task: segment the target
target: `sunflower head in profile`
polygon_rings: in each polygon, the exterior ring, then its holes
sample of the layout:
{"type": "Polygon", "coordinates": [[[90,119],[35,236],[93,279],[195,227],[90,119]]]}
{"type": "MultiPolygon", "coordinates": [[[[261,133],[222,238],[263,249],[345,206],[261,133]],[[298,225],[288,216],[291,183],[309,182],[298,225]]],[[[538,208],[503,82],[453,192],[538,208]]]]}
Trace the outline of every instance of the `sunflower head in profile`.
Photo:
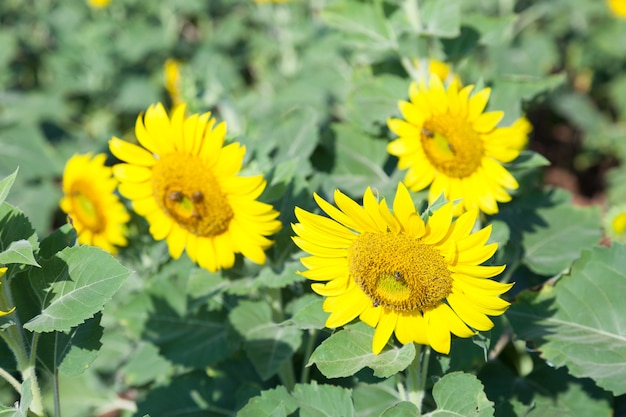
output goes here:
{"type": "Polygon", "coordinates": [[[453,203],[449,202],[436,211],[425,222],[417,212],[408,190],[400,182],[393,203],[393,213],[384,199],[378,202],[370,188],[365,191],[362,206],[337,190],[334,195],[336,207],[316,195],[315,200],[328,217],[308,212],[299,208],[294,209],[299,223],[293,224],[295,244],[310,255],[300,260],[307,269],[301,274],[316,282],[311,286],[315,292],[325,297],[323,309],[330,314],[325,325],[330,328],[342,326],[357,318],[375,328],[372,347],[375,354],[381,352],[393,333],[401,344],[414,342],[431,346],[436,352],[449,353],[452,334],[461,337],[470,337],[477,331],[484,331],[493,328],[493,322],[487,317],[501,315],[510,304],[498,297],[513,285],[505,284],[489,279],[504,271],[504,266],[481,266],[497,249],[497,243],[486,244],[491,232],[490,225],[472,234],[477,216],[476,209],[466,212],[453,222],[453,203]]]}
{"type": "Polygon", "coordinates": [[[111,0],[87,0],[88,5],[93,8],[104,8],[108,6],[110,4],[111,0]]]}
{"type": "MultiPolygon", "coordinates": [[[[13,307],[3,312],[1,308],[4,306],[0,306],[0,317],[2,317],[11,314],[15,309],[15,307],[13,307]]],[[[4,267],[0,268],[0,285],[2,285],[2,279],[4,276],[8,268],[4,267]]]]}
{"type": "Polygon", "coordinates": [[[111,253],[117,253],[117,247],[128,245],[125,235],[126,225],[130,218],[128,212],[115,193],[118,182],[112,175],[111,168],[105,165],[106,155],[100,154],[94,155],[90,154],[77,154],[71,157],[67,162],[64,170],[62,187],[64,195],[60,202],[60,207],[67,215],[77,233],[78,243],[99,247],[111,253]]]}
{"type": "Polygon", "coordinates": [[[400,137],[389,143],[387,149],[389,153],[399,158],[398,165],[400,169],[408,169],[404,181],[410,190],[419,191],[429,186],[429,202],[433,201],[443,193],[448,201],[463,199],[454,213],[459,214],[465,210],[477,209],[487,214],[498,213],[498,203],[511,201],[510,191],[518,188],[518,183],[502,164],[515,160],[526,143],[531,124],[524,118],[519,119],[509,127],[497,127],[504,114],[500,111],[484,112],[491,90],[486,88],[471,95],[474,85],[462,86],[453,80],[446,88],[436,75],[431,74],[429,83],[411,84],[409,91],[410,101],[399,101],[399,107],[404,119],[388,119],[388,128],[400,137]]]}
{"type": "Polygon", "coordinates": [[[182,93],[181,81],[182,63],[175,59],[166,59],[163,67],[164,77],[164,85],[168,93],[173,104],[176,105],[182,104],[184,101],[182,93]]]}
{"type": "Polygon", "coordinates": [[[608,237],[619,242],[626,243],[626,205],[619,205],[608,210],[604,219],[605,232],[608,237]]]}
{"type": "Polygon", "coordinates": [[[146,218],[150,225],[150,232],[156,240],[166,239],[170,255],[177,260],[185,250],[192,260],[211,272],[232,267],[235,261],[235,254],[240,253],[255,263],[262,264],[266,259],[265,251],[273,242],[266,237],[280,230],[281,224],[277,219],[279,213],[270,205],[257,201],[267,184],[261,175],[245,177],[239,175],[246,149],[237,142],[223,146],[227,128],[224,122],[217,124],[209,113],[186,116],[186,105],[177,106],[169,117],[162,104],[158,102],[137,118],[135,129],[138,145],[114,137],[109,143],[111,152],[124,163],[113,166],[114,175],[120,180],[119,192],[131,200],[135,211],[146,218]]]}

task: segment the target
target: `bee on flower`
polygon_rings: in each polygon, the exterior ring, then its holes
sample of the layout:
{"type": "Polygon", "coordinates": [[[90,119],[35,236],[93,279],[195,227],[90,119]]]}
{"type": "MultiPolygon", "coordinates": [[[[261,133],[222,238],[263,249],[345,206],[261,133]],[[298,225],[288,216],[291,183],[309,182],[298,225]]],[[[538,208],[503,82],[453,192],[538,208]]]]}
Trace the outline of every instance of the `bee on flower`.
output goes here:
{"type": "Polygon", "coordinates": [[[113,166],[113,173],[120,182],[119,192],[131,201],[135,212],[147,219],[153,239],[166,240],[171,258],[178,259],[184,251],[195,262],[209,271],[231,268],[234,264],[236,254],[240,253],[257,264],[263,264],[267,258],[264,251],[274,243],[268,237],[281,229],[278,213],[271,205],[256,200],[265,189],[266,182],[262,175],[244,177],[239,175],[245,154],[245,147],[236,142],[225,145],[226,122],[217,123],[210,113],[187,115],[185,105],[178,105],[169,116],[162,104],[158,102],[137,118],[135,129],[138,145],[115,137],[109,142],[111,152],[124,163],[113,166]]]}
{"type": "Polygon", "coordinates": [[[510,289],[513,284],[504,284],[491,279],[501,273],[505,266],[482,266],[497,250],[497,243],[487,244],[491,231],[491,225],[472,233],[479,211],[469,210],[453,221],[453,203],[449,202],[437,210],[425,221],[419,216],[405,184],[399,183],[391,210],[385,199],[378,201],[369,187],[364,193],[362,207],[337,189],[334,194],[335,206],[315,194],[314,199],[328,217],[308,212],[296,206],[295,212],[298,223],[292,224],[295,245],[310,255],[300,259],[306,270],[300,273],[313,282],[312,290],[325,297],[323,309],[330,314],[326,322],[328,328],[338,328],[357,318],[375,328],[372,349],[376,355],[381,352],[393,334],[400,343],[405,344],[413,342],[430,346],[438,352],[449,353],[452,334],[461,337],[470,337],[478,332],[491,329],[494,325],[488,316],[500,316],[510,304],[499,296],[510,289]]]}

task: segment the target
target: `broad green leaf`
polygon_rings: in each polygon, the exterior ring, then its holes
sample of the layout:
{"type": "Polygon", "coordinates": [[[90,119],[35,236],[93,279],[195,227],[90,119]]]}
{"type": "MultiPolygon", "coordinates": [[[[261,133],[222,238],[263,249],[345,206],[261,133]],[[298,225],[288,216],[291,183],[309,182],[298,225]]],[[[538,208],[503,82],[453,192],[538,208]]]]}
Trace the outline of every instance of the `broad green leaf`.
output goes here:
{"type": "Polygon", "coordinates": [[[87,369],[96,357],[101,346],[100,340],[104,329],[100,326],[101,314],[96,314],[96,316],[87,320],[81,324],[67,332],[53,332],[43,333],[40,337],[39,343],[38,358],[50,373],[53,374],[58,370],[69,376],[75,376],[80,374],[87,369]]]}
{"type": "Polygon", "coordinates": [[[0,204],[4,203],[10,191],[19,170],[19,166],[14,172],[0,181],[0,204]]]}
{"type": "Polygon", "coordinates": [[[387,141],[374,138],[367,134],[356,129],[352,126],[347,124],[334,124],[332,129],[335,135],[334,148],[332,152],[334,156],[333,165],[330,176],[327,181],[329,191],[339,188],[345,193],[352,195],[362,195],[367,186],[377,188],[384,192],[388,188],[396,188],[397,182],[393,184],[389,176],[382,167],[389,156],[386,150],[387,141]]]}
{"type": "Polygon", "coordinates": [[[371,49],[387,49],[393,45],[393,36],[386,22],[386,18],[380,3],[367,3],[354,0],[346,0],[341,2],[337,2],[326,7],[322,10],[321,15],[327,24],[340,30],[355,36],[371,49]]]}
{"type": "Polygon", "coordinates": [[[511,39],[514,31],[514,25],[519,16],[513,14],[502,16],[491,16],[481,13],[471,13],[462,13],[462,18],[463,24],[471,27],[480,33],[480,43],[485,45],[500,44],[511,39]]]}
{"type": "Polygon", "coordinates": [[[12,242],[7,249],[0,253],[0,264],[13,264],[17,263],[22,264],[37,266],[39,265],[34,258],[32,244],[27,240],[22,239],[17,241],[12,242]]]}
{"type": "Polygon", "coordinates": [[[76,230],[69,224],[65,224],[47,236],[40,242],[39,253],[39,257],[46,259],[51,257],[58,252],[70,246],[73,246],[76,242],[76,230]]]}
{"type": "Polygon", "coordinates": [[[361,417],[380,416],[386,410],[397,404],[401,401],[400,395],[396,388],[393,377],[377,384],[360,384],[353,388],[352,396],[356,412],[356,416],[361,417]]]}
{"type": "Polygon", "coordinates": [[[353,123],[365,132],[376,135],[380,133],[386,126],[387,118],[398,112],[398,101],[405,100],[408,95],[409,82],[402,78],[396,76],[384,74],[379,76],[375,76],[369,73],[367,73],[356,77],[352,84],[346,103],[346,117],[353,123]]]}
{"type": "Polygon", "coordinates": [[[292,414],[298,407],[297,403],[284,386],[279,386],[273,389],[262,391],[260,395],[253,398],[237,413],[237,417],[258,417],[260,416],[285,417],[292,414]]]}
{"type": "Polygon", "coordinates": [[[34,124],[18,124],[7,128],[3,128],[0,138],[0,172],[14,172],[18,166],[21,167],[20,177],[27,179],[32,179],[56,175],[61,172],[63,165],[57,152],[43,136],[39,128],[34,124]]]}
{"type": "Polygon", "coordinates": [[[364,367],[369,367],[374,371],[374,375],[383,378],[391,376],[407,368],[415,356],[415,349],[414,344],[410,343],[399,348],[384,349],[379,355],[374,355],[372,351],[372,344],[374,329],[361,321],[347,326],[342,330],[336,332],[319,345],[310,357],[308,366],[315,364],[322,373],[328,378],[347,377],[353,375],[364,367]]]}
{"type": "MultiPolygon", "coordinates": [[[[37,236],[27,216],[18,209],[5,202],[0,207],[0,250],[5,251],[9,250],[14,243],[25,239],[34,251],[38,249],[38,241],[37,236]]],[[[14,258],[15,254],[7,253],[9,258],[14,258]]],[[[24,244],[18,244],[18,247],[24,244]]]]}
{"type": "Polygon", "coordinates": [[[293,314],[288,322],[293,324],[297,327],[304,330],[313,329],[321,329],[325,327],[325,322],[328,317],[328,313],[323,310],[322,306],[324,299],[318,295],[312,294],[307,294],[294,301],[292,308],[293,314]]]}
{"type": "Polygon", "coordinates": [[[562,204],[553,207],[541,208],[536,211],[538,222],[533,230],[524,236],[523,244],[525,251],[524,263],[534,272],[545,275],[557,274],[570,266],[573,261],[579,257],[581,251],[599,242],[601,235],[601,226],[600,211],[598,207],[578,207],[568,204],[562,204]]]}
{"type": "Polygon", "coordinates": [[[161,385],[150,390],[145,397],[138,402],[136,415],[141,416],[148,414],[155,416],[170,416],[189,417],[212,416],[216,415],[209,411],[212,405],[211,396],[212,396],[210,379],[205,372],[196,370],[173,378],[165,385],[161,385]]]}
{"type": "Polygon", "coordinates": [[[421,20],[423,25],[423,33],[440,38],[452,38],[457,36],[460,31],[460,22],[461,18],[460,1],[456,0],[441,1],[435,0],[426,0],[420,3],[421,20]]]}
{"type": "MultiPolygon", "coordinates": [[[[610,396],[607,392],[599,388],[589,378],[581,379],[572,377],[565,368],[556,369],[539,358],[539,354],[533,353],[532,372],[524,376],[518,375],[510,366],[498,361],[493,361],[485,365],[480,371],[478,376],[485,386],[485,392],[490,400],[494,401],[496,410],[507,410],[512,408],[516,415],[521,415],[529,417],[551,416],[574,417],[583,416],[608,417],[612,415],[610,396]]],[[[503,412],[497,415],[512,415],[503,412]]]]}
{"type": "Polygon", "coordinates": [[[534,340],[545,358],[556,366],[567,366],[571,374],[578,377],[590,377],[600,386],[619,395],[626,393],[623,376],[626,372],[626,333],[621,319],[626,316],[626,306],[623,302],[623,296],[626,292],[626,245],[614,243],[611,248],[599,247],[584,252],[572,267],[571,275],[562,277],[554,287],[546,286],[536,295],[527,294],[519,299],[506,314],[520,338],[534,340]]]}
{"type": "Polygon", "coordinates": [[[68,331],[73,327],[83,322],[102,309],[105,304],[121,286],[126,278],[130,275],[130,271],[123,266],[109,254],[95,247],[81,246],[63,249],[50,259],[41,262],[41,268],[30,270],[28,276],[29,282],[35,291],[42,309],[41,314],[36,316],[24,325],[26,329],[37,332],[68,331]]]}
{"type": "Polygon", "coordinates": [[[233,352],[233,343],[229,340],[228,327],[224,311],[206,311],[205,307],[196,312],[191,312],[182,315],[174,309],[165,299],[157,298],[152,298],[153,309],[149,314],[144,326],[143,336],[158,346],[161,355],[168,360],[177,364],[181,364],[199,369],[218,362],[233,352]]]}
{"type": "Polygon", "coordinates": [[[521,106],[522,100],[529,101],[539,94],[545,92],[550,91],[555,89],[566,81],[566,74],[556,74],[546,77],[535,77],[520,75],[509,75],[495,78],[493,82],[492,90],[489,101],[488,110],[501,111],[505,112],[503,120],[500,122],[500,126],[508,126],[524,114],[521,106]]]}
{"type": "Polygon", "coordinates": [[[444,416],[485,417],[493,416],[494,412],[493,403],[488,399],[483,390],[483,384],[473,375],[460,372],[455,372],[443,376],[433,387],[433,396],[438,408],[434,411],[425,415],[430,416],[444,416]]]}
{"type": "Polygon", "coordinates": [[[280,124],[274,127],[272,131],[273,140],[267,143],[277,146],[275,158],[274,156],[275,163],[285,162],[294,160],[298,161],[299,169],[304,169],[311,154],[317,145],[319,116],[317,111],[310,107],[300,107],[291,110],[282,115],[280,124]]]}
{"type": "Polygon", "coordinates": [[[346,417],[354,417],[355,415],[353,404],[351,398],[351,391],[345,388],[331,385],[321,385],[314,381],[309,384],[297,384],[294,388],[292,394],[300,409],[300,417],[335,417],[339,416],[346,417]]]}
{"type": "Polygon", "coordinates": [[[414,416],[418,415],[419,411],[416,405],[411,402],[406,401],[402,401],[392,406],[384,411],[379,417],[397,417],[414,416]]]}
{"type": "Polygon", "coordinates": [[[244,339],[244,346],[247,354],[260,376],[265,380],[276,374],[284,362],[290,359],[301,344],[301,333],[299,329],[287,324],[278,324],[272,321],[272,314],[270,306],[264,302],[243,301],[230,312],[229,318],[233,326],[244,339]]]}
{"type": "Polygon", "coordinates": [[[144,342],[140,342],[132,356],[120,371],[121,374],[124,375],[125,383],[131,386],[143,386],[153,381],[160,382],[165,380],[172,374],[173,368],[172,364],[160,355],[157,347],[150,343],[144,342]]]}
{"type": "Polygon", "coordinates": [[[540,154],[534,151],[524,150],[520,154],[515,160],[508,164],[507,168],[512,171],[532,169],[550,165],[549,160],[540,154]]]}

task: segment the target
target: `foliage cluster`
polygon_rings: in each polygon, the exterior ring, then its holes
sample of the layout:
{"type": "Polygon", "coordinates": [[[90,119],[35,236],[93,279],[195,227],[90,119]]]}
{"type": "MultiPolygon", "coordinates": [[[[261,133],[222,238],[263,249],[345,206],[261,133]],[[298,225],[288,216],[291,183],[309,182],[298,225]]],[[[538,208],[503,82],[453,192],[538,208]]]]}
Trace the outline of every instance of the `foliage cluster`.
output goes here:
{"type": "MultiPolygon", "coordinates": [[[[580,173],[612,157],[606,191],[608,208],[624,204],[626,167],[617,163],[626,159],[626,51],[626,21],[610,13],[605,3],[594,0],[470,0],[304,0],[273,4],[233,0],[112,1],[107,8],[90,8],[86,3],[55,0],[3,0],[0,4],[0,177],[0,264],[9,267],[1,282],[0,311],[17,310],[0,318],[0,415],[127,416],[392,416],[448,414],[470,416],[605,416],[626,414],[626,333],[622,318],[626,316],[626,246],[616,242],[601,247],[603,208],[574,206],[570,193],[546,185],[542,176],[549,160],[528,149],[507,167],[521,184],[512,201],[482,220],[493,227],[491,241],[499,244],[493,263],[508,265],[498,281],[516,283],[506,297],[513,304],[491,332],[453,341],[450,356],[391,342],[379,356],[370,352],[373,329],[358,320],[337,331],[326,329],[322,302],[301,275],[300,254],[291,239],[295,205],[314,212],[313,192],[329,198],[336,187],[358,200],[368,185],[390,200],[403,174],[385,148],[392,136],[385,125],[388,117],[398,117],[397,101],[406,99],[409,82],[423,75],[431,58],[447,62],[464,83],[493,88],[488,110],[504,110],[507,124],[526,114],[535,125],[534,135],[552,135],[559,125],[581,141],[581,149],[570,162],[580,173]],[[144,219],[134,215],[129,226],[129,243],[115,258],[99,249],[75,244],[75,233],[58,208],[64,163],[75,153],[106,152],[112,135],[132,141],[135,117],[155,102],[171,102],[164,85],[164,64],[169,58],[181,61],[180,94],[192,113],[209,111],[228,124],[228,139],[246,145],[245,173],[265,175],[269,184],[260,199],[274,206],[283,225],[262,267],[238,257],[234,268],[212,274],[185,258],[171,260],[165,242],[153,242],[144,219]],[[416,405],[400,389],[415,364],[422,365],[424,399],[416,405]]],[[[414,194],[416,202],[426,198],[423,192],[414,194]]]]}

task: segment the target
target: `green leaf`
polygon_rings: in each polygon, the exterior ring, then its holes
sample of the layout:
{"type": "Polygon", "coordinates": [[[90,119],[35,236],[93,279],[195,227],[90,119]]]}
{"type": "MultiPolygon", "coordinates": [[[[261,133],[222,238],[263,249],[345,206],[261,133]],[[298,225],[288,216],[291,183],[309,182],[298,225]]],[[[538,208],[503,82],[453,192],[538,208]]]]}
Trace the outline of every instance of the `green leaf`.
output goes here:
{"type": "Polygon", "coordinates": [[[549,160],[542,155],[534,151],[524,150],[520,154],[514,161],[507,165],[507,168],[512,171],[523,170],[527,170],[551,165],[550,164],[549,160]]]}
{"type": "Polygon", "coordinates": [[[566,81],[565,73],[557,74],[546,77],[536,77],[520,75],[519,76],[513,75],[498,77],[494,79],[491,93],[489,101],[488,110],[505,111],[503,120],[500,122],[500,126],[507,126],[523,115],[521,103],[524,101],[529,101],[539,94],[545,92],[550,91],[555,89],[566,81]]]}
{"type": "Polygon", "coordinates": [[[353,123],[365,132],[376,135],[380,133],[382,128],[386,127],[387,118],[397,112],[398,102],[407,96],[409,83],[404,79],[396,76],[384,74],[378,76],[374,76],[368,72],[367,73],[356,77],[352,84],[346,103],[346,117],[353,123]]]}
{"type": "Polygon", "coordinates": [[[505,40],[510,40],[514,31],[514,25],[519,16],[513,14],[501,16],[491,16],[481,13],[470,12],[472,13],[463,13],[462,19],[463,23],[471,27],[480,33],[480,43],[485,45],[500,44],[505,40]]]}
{"type": "Polygon", "coordinates": [[[95,247],[81,246],[63,249],[50,259],[41,262],[41,268],[29,270],[28,279],[37,294],[42,309],[41,313],[24,325],[26,329],[37,332],[68,331],[73,327],[83,322],[102,309],[105,304],[121,286],[126,278],[130,275],[130,271],[123,266],[109,254],[95,247]]]}
{"type": "Polygon", "coordinates": [[[485,386],[485,392],[490,400],[495,402],[495,410],[505,410],[514,409],[515,415],[531,417],[549,416],[570,417],[586,416],[603,417],[608,417],[612,415],[610,396],[607,392],[599,388],[589,379],[580,379],[572,377],[565,368],[556,369],[540,359],[538,353],[532,353],[532,371],[527,375],[523,376],[519,375],[508,365],[498,361],[492,361],[486,364],[480,371],[478,376],[485,386]]]}
{"type": "Polygon", "coordinates": [[[410,343],[398,348],[385,349],[378,355],[374,355],[372,351],[372,344],[374,329],[361,321],[357,323],[345,326],[343,330],[337,331],[318,346],[311,356],[308,365],[316,364],[321,373],[329,378],[346,377],[351,376],[364,367],[368,367],[374,370],[374,375],[383,378],[391,376],[407,368],[415,356],[415,349],[414,344],[410,343]]]}
{"type": "Polygon", "coordinates": [[[579,207],[568,204],[561,204],[553,207],[541,208],[536,211],[539,221],[534,230],[524,236],[523,245],[525,249],[524,263],[534,272],[545,275],[552,275],[560,272],[569,267],[574,260],[578,258],[582,250],[599,242],[601,235],[601,220],[599,207],[579,207]]]}
{"type": "Polygon", "coordinates": [[[460,32],[460,22],[461,18],[460,1],[456,0],[441,1],[435,0],[426,0],[420,3],[422,16],[421,17],[422,23],[424,24],[423,33],[440,38],[452,38],[458,36],[460,32]]]}
{"type": "Polygon", "coordinates": [[[301,331],[295,327],[287,324],[277,324],[272,321],[272,314],[270,306],[263,302],[243,301],[230,312],[230,321],[234,327],[244,338],[244,346],[247,354],[261,378],[265,380],[276,374],[284,362],[290,359],[301,343],[301,331]]]}
{"type": "Polygon", "coordinates": [[[260,416],[285,417],[292,414],[298,407],[297,403],[284,386],[278,386],[277,388],[263,391],[259,396],[253,398],[237,413],[237,417],[258,417],[260,416]]]}
{"type": "MultiPolygon", "coordinates": [[[[38,249],[38,241],[37,236],[28,218],[18,209],[5,202],[0,207],[0,250],[7,251],[13,246],[16,241],[26,240],[33,250],[38,249]]],[[[6,257],[15,259],[16,253],[9,252],[6,257]]],[[[18,250],[20,246],[25,246],[25,244],[18,244],[18,250]]]]}
{"type": "Polygon", "coordinates": [[[393,377],[376,384],[360,384],[353,388],[353,394],[352,396],[357,417],[362,417],[379,416],[386,410],[393,407],[401,401],[399,392],[397,392],[393,377]]]}
{"type": "Polygon", "coordinates": [[[19,170],[19,166],[14,172],[0,181],[0,204],[4,203],[10,191],[19,170]]]}
{"type": "Polygon", "coordinates": [[[224,311],[207,311],[205,307],[201,308],[196,312],[190,312],[186,314],[180,314],[163,298],[152,298],[153,311],[149,313],[144,329],[143,336],[159,347],[160,354],[173,363],[181,364],[199,369],[218,362],[232,353],[233,345],[229,339],[229,329],[224,311]]]}
{"type": "Polygon", "coordinates": [[[332,152],[334,156],[333,166],[327,188],[331,191],[338,187],[345,193],[352,195],[362,195],[366,187],[370,186],[383,191],[391,187],[395,188],[397,183],[393,183],[382,167],[389,156],[386,150],[387,142],[370,136],[347,124],[334,124],[332,128],[335,134],[334,148],[332,152]]]}
{"type": "Polygon", "coordinates": [[[26,240],[22,239],[17,241],[12,242],[7,249],[0,253],[0,264],[13,264],[17,263],[22,264],[37,266],[39,265],[34,258],[32,243],[26,240]]]}
{"type": "Polygon", "coordinates": [[[395,417],[416,416],[419,414],[419,410],[414,403],[406,401],[402,401],[385,410],[379,417],[395,417]]]}
{"type": "Polygon", "coordinates": [[[428,416],[446,416],[483,417],[494,416],[493,402],[489,401],[483,390],[483,384],[473,375],[460,372],[455,372],[446,375],[435,384],[433,388],[433,397],[438,406],[435,411],[425,414],[428,416]]]}
{"type": "Polygon", "coordinates": [[[308,164],[308,160],[311,154],[317,145],[319,116],[317,111],[310,107],[298,107],[289,111],[282,115],[281,119],[282,121],[278,126],[274,125],[272,132],[273,140],[266,142],[277,147],[276,154],[274,158],[276,163],[297,160],[301,171],[304,167],[304,164],[308,164]]]}
{"type": "Polygon", "coordinates": [[[578,377],[590,377],[601,387],[613,391],[617,396],[626,393],[623,376],[626,372],[626,331],[621,323],[626,315],[626,305],[623,301],[623,296],[626,292],[626,245],[614,243],[611,248],[599,247],[584,252],[572,268],[571,275],[562,277],[554,287],[546,286],[536,295],[527,294],[519,299],[506,314],[520,338],[535,340],[544,357],[556,366],[567,366],[571,374],[578,377]]]}
{"type": "Polygon", "coordinates": [[[332,26],[340,30],[356,36],[355,38],[361,41],[370,48],[375,49],[387,49],[393,46],[392,35],[386,22],[386,18],[381,6],[375,3],[360,2],[355,0],[348,0],[332,4],[322,10],[321,15],[328,25],[332,26]]]}
{"type": "Polygon", "coordinates": [[[38,355],[39,360],[47,369],[53,375],[57,369],[65,374],[71,376],[79,375],[87,369],[96,357],[101,346],[100,340],[104,329],[100,326],[101,314],[96,314],[96,316],[87,320],[81,324],[67,332],[53,332],[45,333],[40,336],[38,355]]]}
{"type": "MultiPolygon", "coordinates": [[[[59,174],[62,170],[63,164],[57,152],[41,133],[34,123],[32,124],[24,124],[14,125],[7,128],[3,128],[0,138],[0,172],[7,172],[15,171],[17,167],[22,167],[21,177],[25,179],[33,179],[59,174]]],[[[55,104],[50,103],[53,107],[55,104]]]]}
{"type": "Polygon", "coordinates": [[[292,307],[293,315],[288,322],[293,324],[300,329],[306,330],[311,329],[322,329],[325,327],[325,323],[328,317],[328,313],[323,310],[322,306],[324,298],[314,294],[307,294],[295,300],[292,307]]]}
{"type": "Polygon", "coordinates": [[[351,391],[344,388],[331,385],[320,385],[314,380],[311,384],[297,384],[294,388],[292,395],[299,405],[301,417],[335,417],[339,416],[346,417],[353,417],[355,414],[353,404],[351,398],[351,391]]]}
{"type": "Polygon", "coordinates": [[[146,342],[140,342],[140,343],[133,355],[119,372],[124,375],[125,383],[131,386],[142,386],[154,381],[161,382],[171,375],[173,369],[172,364],[160,355],[158,349],[154,344],[146,342]]]}
{"type": "Polygon", "coordinates": [[[40,243],[39,252],[38,256],[46,259],[51,257],[58,252],[70,246],[73,246],[76,242],[76,230],[69,224],[65,224],[44,238],[40,243]]]}

